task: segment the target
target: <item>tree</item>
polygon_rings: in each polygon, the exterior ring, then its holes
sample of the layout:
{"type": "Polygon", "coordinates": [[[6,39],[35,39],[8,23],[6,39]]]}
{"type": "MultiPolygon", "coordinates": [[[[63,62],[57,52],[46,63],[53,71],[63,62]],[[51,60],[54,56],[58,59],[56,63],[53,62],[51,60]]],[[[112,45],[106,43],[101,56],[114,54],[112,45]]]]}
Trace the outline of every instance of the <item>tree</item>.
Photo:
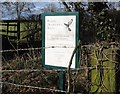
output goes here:
{"type": "Polygon", "coordinates": [[[33,3],[25,2],[3,2],[2,5],[3,10],[2,8],[3,12],[2,10],[3,15],[5,15],[14,16],[16,20],[17,19],[20,19],[25,16],[26,16],[30,13],[32,8],[34,8],[34,4],[33,3]]]}
{"type": "Polygon", "coordinates": [[[44,6],[46,7],[43,7],[42,11],[45,12],[53,12],[62,11],[59,7],[55,5],[57,3],[49,3],[44,6]]]}
{"type": "Polygon", "coordinates": [[[79,19],[80,27],[79,25],[80,29],[80,33],[79,33],[80,38],[84,44],[98,41],[98,40],[102,41],[103,40],[109,40],[112,35],[114,31],[114,24],[113,26],[110,16],[109,18],[109,13],[110,7],[108,3],[109,2],[90,2],[86,3],[82,2],[66,2],[63,0],[61,1],[63,1],[63,5],[65,6],[67,11],[75,11],[79,12],[80,16],[79,18],[80,20],[79,19]]]}

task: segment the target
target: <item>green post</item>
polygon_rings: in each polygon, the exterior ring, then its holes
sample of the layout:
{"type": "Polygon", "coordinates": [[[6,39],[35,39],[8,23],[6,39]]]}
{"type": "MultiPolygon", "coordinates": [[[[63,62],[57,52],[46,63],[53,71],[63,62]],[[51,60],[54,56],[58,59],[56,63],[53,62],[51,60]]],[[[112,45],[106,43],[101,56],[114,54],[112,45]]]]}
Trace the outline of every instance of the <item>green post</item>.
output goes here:
{"type": "Polygon", "coordinates": [[[58,81],[59,87],[60,90],[65,90],[65,72],[62,72],[58,74],[59,78],[59,83],[58,81]]]}

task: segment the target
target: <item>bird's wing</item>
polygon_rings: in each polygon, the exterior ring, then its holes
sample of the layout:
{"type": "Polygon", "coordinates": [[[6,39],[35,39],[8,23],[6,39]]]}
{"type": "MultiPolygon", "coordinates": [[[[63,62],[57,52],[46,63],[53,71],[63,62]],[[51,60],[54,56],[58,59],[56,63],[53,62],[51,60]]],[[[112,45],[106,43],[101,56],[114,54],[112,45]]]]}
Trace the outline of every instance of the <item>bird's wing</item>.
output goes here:
{"type": "Polygon", "coordinates": [[[73,20],[72,18],[68,23],[69,26],[72,24],[73,20]]]}
{"type": "Polygon", "coordinates": [[[69,31],[72,31],[70,30],[72,29],[68,28],[69,31]]]}
{"type": "Polygon", "coordinates": [[[68,27],[68,24],[64,23],[64,25],[68,27]]]}

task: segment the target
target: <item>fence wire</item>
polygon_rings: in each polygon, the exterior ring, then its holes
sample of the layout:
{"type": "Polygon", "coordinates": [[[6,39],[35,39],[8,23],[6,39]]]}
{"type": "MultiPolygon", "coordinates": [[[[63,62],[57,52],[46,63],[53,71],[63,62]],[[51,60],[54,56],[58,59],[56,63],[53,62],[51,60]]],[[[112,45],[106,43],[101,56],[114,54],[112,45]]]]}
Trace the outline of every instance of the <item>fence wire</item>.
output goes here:
{"type": "Polygon", "coordinates": [[[45,90],[57,92],[66,93],[66,91],[54,89],[48,88],[39,87],[35,86],[23,85],[17,84],[6,82],[0,82],[1,84],[5,84],[14,86],[19,87],[23,87],[27,88],[25,87],[30,88],[42,90],[45,90]]]}
{"type": "MultiPolygon", "coordinates": [[[[72,46],[50,46],[48,47],[44,47],[34,48],[30,48],[18,49],[5,50],[1,50],[0,52],[2,53],[7,52],[13,52],[20,51],[24,51],[37,50],[45,49],[54,48],[76,48],[72,46]]],[[[85,46],[89,47],[93,47],[93,45],[88,45],[90,46],[85,45],[82,47],[87,47],[85,46]]]]}
{"type": "MultiPolygon", "coordinates": [[[[76,74],[80,73],[77,71],[88,70],[88,71],[95,70],[117,70],[117,72],[113,75],[114,77],[119,70],[120,72],[120,69],[119,69],[116,67],[115,66],[109,67],[107,65],[105,66],[101,65],[103,66],[98,65],[100,64],[98,63],[104,60],[97,57],[95,57],[93,56],[97,54],[93,53],[95,54],[91,53],[87,53],[90,57],[91,55],[91,58],[96,60],[97,61],[96,65],[92,66],[85,65],[85,63],[82,67],[80,64],[79,68],[74,69],[70,69],[72,70],[70,71],[77,72],[76,74]]],[[[67,74],[67,67],[66,69],[62,69],[50,70],[44,68],[42,69],[6,69],[0,70],[0,73],[4,73],[17,72],[59,72],[57,73],[62,72],[66,72],[67,74]]],[[[68,92],[66,91],[56,89],[46,88],[38,87],[30,85],[26,85],[18,84],[11,83],[6,81],[1,81],[3,82],[0,82],[2,84],[10,85],[18,87],[24,87],[33,88],[41,90],[45,90],[57,92],[64,93],[68,92]]],[[[74,47],[58,46],[52,46],[50,47],[31,48],[19,49],[15,50],[4,50],[0,51],[1,53],[8,52],[23,51],[38,50],[45,49],[54,48],[52,49],[57,48],[74,48],[74,47]]],[[[103,55],[106,59],[106,61],[109,61],[116,64],[116,63],[120,63],[114,60],[109,58],[108,55],[115,55],[118,53],[111,53],[107,54],[103,52],[102,53],[103,55]]],[[[82,59],[79,61],[83,63],[86,62],[86,63],[89,62],[85,60],[88,59],[86,53],[85,55],[85,51],[82,51],[84,52],[80,55],[82,55],[82,59]]],[[[94,45],[85,45],[80,47],[83,49],[87,47],[91,49],[95,48],[97,47],[94,45]]],[[[106,78],[104,77],[103,79],[102,77],[99,79],[100,83],[106,78]]],[[[112,48],[112,50],[116,50],[116,48],[112,48]]],[[[97,77],[98,75],[99,74],[94,75],[97,77]]],[[[99,86],[99,88],[102,88],[102,86],[99,86]]],[[[118,56],[120,56],[119,53],[118,56]]],[[[105,72],[108,73],[108,72],[109,71],[105,72]]],[[[30,58],[33,59],[35,58],[30,58]]],[[[94,49],[96,50],[98,49],[94,49]]]]}
{"type": "MultiPolygon", "coordinates": [[[[3,72],[1,73],[6,72],[39,72],[43,71],[48,72],[54,72],[52,71],[57,72],[66,72],[68,70],[66,69],[59,69],[49,70],[45,69],[41,70],[37,69],[24,69],[20,70],[1,70],[0,72],[3,72]]],[[[79,71],[85,69],[92,70],[96,70],[100,69],[105,70],[115,70],[117,68],[115,67],[98,67],[100,66],[87,67],[81,66],[81,68],[71,69],[71,71],[79,71]]]]}

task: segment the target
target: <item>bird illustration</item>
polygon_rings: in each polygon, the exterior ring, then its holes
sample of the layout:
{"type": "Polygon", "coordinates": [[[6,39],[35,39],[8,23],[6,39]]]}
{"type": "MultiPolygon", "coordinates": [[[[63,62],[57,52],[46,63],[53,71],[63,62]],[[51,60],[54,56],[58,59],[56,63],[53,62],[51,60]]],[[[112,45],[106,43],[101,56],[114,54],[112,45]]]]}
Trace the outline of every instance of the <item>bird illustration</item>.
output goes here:
{"type": "Polygon", "coordinates": [[[69,24],[64,23],[64,24],[68,29],[70,32],[71,30],[69,26],[72,24],[73,20],[72,18],[68,23],[69,24]]]}

